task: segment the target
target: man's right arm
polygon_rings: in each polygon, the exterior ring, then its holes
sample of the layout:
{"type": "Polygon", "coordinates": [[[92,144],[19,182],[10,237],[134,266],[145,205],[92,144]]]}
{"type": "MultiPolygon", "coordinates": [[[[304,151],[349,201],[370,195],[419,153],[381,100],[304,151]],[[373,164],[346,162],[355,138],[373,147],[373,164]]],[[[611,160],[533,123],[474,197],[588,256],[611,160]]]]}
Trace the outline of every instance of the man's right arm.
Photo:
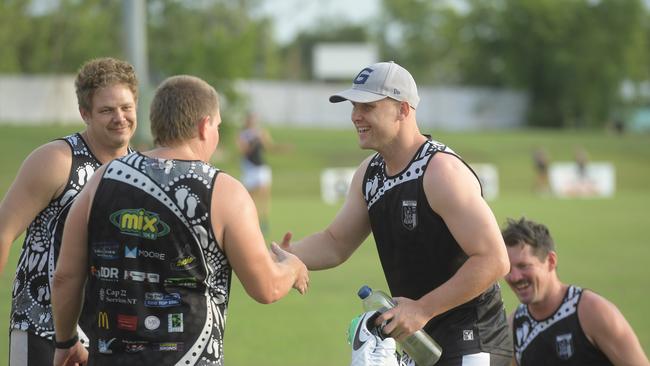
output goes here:
{"type": "Polygon", "coordinates": [[[36,149],[25,159],[15,179],[0,204],[0,275],[7,263],[11,245],[26,229],[29,224],[36,216],[42,210],[48,205],[50,201],[59,195],[67,180],[71,165],[71,151],[64,141],[54,141],[36,149]]]}
{"type": "Polygon", "coordinates": [[[578,306],[578,315],[580,323],[586,336],[597,348],[601,350],[614,365],[629,366],[650,366],[650,363],[633,329],[617,307],[607,299],[589,290],[584,290],[578,306]]]}
{"type": "Polygon", "coordinates": [[[371,228],[366,203],[362,193],[362,182],[370,157],[360,165],[354,175],[346,198],[342,207],[328,227],[323,230],[308,236],[290,245],[287,238],[282,242],[282,247],[298,256],[307,266],[311,270],[321,270],[335,267],[345,262],[370,234],[371,228]]]}
{"type": "Polygon", "coordinates": [[[213,229],[217,240],[226,254],[229,262],[243,286],[248,295],[260,303],[272,303],[286,295],[292,287],[303,293],[308,289],[308,272],[306,267],[296,256],[286,252],[276,246],[272,246],[273,256],[269,252],[260,229],[259,220],[253,200],[239,181],[224,173],[220,173],[216,179],[212,199],[211,216],[213,229]]]}

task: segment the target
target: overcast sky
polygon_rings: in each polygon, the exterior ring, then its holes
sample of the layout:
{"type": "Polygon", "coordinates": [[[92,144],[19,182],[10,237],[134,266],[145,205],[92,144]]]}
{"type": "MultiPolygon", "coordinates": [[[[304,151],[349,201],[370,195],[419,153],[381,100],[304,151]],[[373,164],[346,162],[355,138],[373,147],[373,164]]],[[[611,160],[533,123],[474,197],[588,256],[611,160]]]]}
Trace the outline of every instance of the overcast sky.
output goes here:
{"type": "Polygon", "coordinates": [[[379,0],[336,0],[316,1],[294,0],[263,0],[261,12],[269,15],[275,19],[275,32],[276,38],[279,42],[284,43],[290,42],[298,31],[309,29],[316,19],[323,17],[331,18],[334,17],[347,20],[354,23],[358,23],[372,17],[376,16],[379,10],[379,0]]]}

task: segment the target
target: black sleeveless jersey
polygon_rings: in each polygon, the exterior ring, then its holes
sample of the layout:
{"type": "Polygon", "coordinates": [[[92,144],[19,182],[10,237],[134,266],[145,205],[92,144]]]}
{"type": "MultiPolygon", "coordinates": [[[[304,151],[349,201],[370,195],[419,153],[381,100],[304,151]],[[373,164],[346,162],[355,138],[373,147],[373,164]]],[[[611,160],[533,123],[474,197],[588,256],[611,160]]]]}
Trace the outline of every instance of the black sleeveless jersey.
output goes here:
{"type": "Polygon", "coordinates": [[[231,268],[224,252],[219,248],[212,229],[210,212],[212,191],[219,170],[203,162],[156,159],[135,153],[109,163],[97,189],[90,213],[88,231],[89,259],[89,278],[86,291],[86,310],[82,316],[90,342],[90,365],[223,365],[223,339],[231,279],[231,268]]]}
{"type": "MultiPolygon", "coordinates": [[[[451,234],[443,219],[429,205],[423,188],[423,177],[429,161],[437,153],[456,154],[446,146],[434,141],[426,141],[417,152],[407,167],[396,176],[388,176],[385,171],[385,162],[379,153],[371,159],[363,180],[363,192],[367,205],[373,234],[385,276],[392,296],[418,299],[436,288],[451,278],[466,260],[467,256],[451,234]]],[[[431,319],[423,329],[442,346],[444,358],[480,352],[486,352],[509,356],[513,352],[499,286],[495,284],[478,297],[431,319]]]]}
{"type": "Polygon", "coordinates": [[[520,304],[517,308],[513,318],[513,333],[515,356],[518,365],[526,366],[531,365],[613,365],[606,356],[590,342],[584,333],[579,321],[577,308],[583,291],[580,287],[570,286],[561,304],[552,316],[540,321],[536,320],[529,312],[526,305],[520,304]]]}
{"type": "Polygon", "coordinates": [[[61,244],[64,223],[72,203],[83,187],[101,163],[92,153],[80,134],[76,133],[62,138],[71,148],[72,162],[68,180],[62,194],[50,202],[47,207],[40,212],[30,224],[26,230],[24,243],[19,258],[12,293],[11,328],[25,331],[51,340],[54,332],[50,299],[50,285],[61,244]]]}
{"type": "Polygon", "coordinates": [[[244,140],[249,144],[249,151],[245,154],[244,158],[252,164],[256,166],[260,166],[265,164],[263,156],[264,147],[262,141],[259,130],[255,129],[247,129],[240,132],[240,137],[244,140]]]}

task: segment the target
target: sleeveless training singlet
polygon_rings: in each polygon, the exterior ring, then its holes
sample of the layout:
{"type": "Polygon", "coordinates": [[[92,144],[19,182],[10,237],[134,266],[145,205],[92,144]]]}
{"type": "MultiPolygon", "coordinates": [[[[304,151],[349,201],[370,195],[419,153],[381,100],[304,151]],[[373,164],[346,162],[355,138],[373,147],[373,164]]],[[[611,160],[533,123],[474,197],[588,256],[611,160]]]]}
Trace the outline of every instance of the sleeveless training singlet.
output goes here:
{"type": "Polygon", "coordinates": [[[89,220],[89,278],[86,293],[86,311],[83,316],[90,342],[89,351],[92,365],[223,365],[223,339],[231,277],[231,267],[224,253],[218,246],[212,228],[210,214],[212,192],[219,170],[201,161],[187,161],[150,158],[137,152],[109,163],[95,195],[89,220]]]}
{"type": "Polygon", "coordinates": [[[513,335],[516,362],[520,365],[612,365],[605,355],[589,341],[583,331],[579,321],[577,309],[583,289],[576,286],[570,286],[560,306],[550,317],[540,321],[533,318],[525,304],[519,304],[513,318],[513,335]]]}
{"type": "MultiPolygon", "coordinates": [[[[418,299],[450,279],[466,260],[467,256],[452,235],[442,218],[429,206],[423,187],[423,177],[429,161],[437,153],[446,153],[458,157],[451,149],[435,141],[426,141],[403,171],[394,176],[386,175],[384,159],[378,154],[373,157],[364,176],[363,192],[368,208],[373,234],[386,279],[393,296],[418,299]]],[[[430,320],[424,328],[443,348],[443,358],[482,352],[509,356],[513,352],[499,286],[495,284],[478,297],[430,320]]]]}
{"type": "Polygon", "coordinates": [[[40,212],[30,224],[27,229],[25,238],[18,262],[12,294],[11,329],[16,329],[32,333],[51,340],[54,332],[50,299],[51,295],[50,284],[53,274],[61,243],[64,223],[72,203],[83,187],[101,163],[91,152],[80,134],[76,133],[62,138],[70,147],[72,151],[72,162],[68,181],[61,195],[50,202],[47,207],[40,212]]]}

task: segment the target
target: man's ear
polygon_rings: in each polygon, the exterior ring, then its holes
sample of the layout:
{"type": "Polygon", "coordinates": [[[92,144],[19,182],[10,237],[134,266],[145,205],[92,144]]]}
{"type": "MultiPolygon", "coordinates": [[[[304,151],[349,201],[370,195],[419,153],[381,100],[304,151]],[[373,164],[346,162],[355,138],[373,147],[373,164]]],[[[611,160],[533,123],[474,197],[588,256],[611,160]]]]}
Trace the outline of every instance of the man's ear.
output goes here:
{"type": "Polygon", "coordinates": [[[549,267],[549,270],[554,270],[556,269],[558,264],[558,260],[557,255],[555,251],[550,251],[548,254],[547,259],[547,263],[549,267]]]}
{"type": "Polygon", "coordinates": [[[211,119],[210,116],[206,116],[202,117],[198,124],[198,135],[201,140],[205,140],[211,119]]]}
{"type": "Polygon", "coordinates": [[[81,107],[78,108],[79,112],[85,124],[88,125],[91,118],[91,114],[85,109],[81,107]]]}
{"type": "Polygon", "coordinates": [[[399,103],[399,113],[398,118],[399,120],[403,120],[407,118],[410,113],[411,109],[409,103],[404,101],[399,103]]]}

